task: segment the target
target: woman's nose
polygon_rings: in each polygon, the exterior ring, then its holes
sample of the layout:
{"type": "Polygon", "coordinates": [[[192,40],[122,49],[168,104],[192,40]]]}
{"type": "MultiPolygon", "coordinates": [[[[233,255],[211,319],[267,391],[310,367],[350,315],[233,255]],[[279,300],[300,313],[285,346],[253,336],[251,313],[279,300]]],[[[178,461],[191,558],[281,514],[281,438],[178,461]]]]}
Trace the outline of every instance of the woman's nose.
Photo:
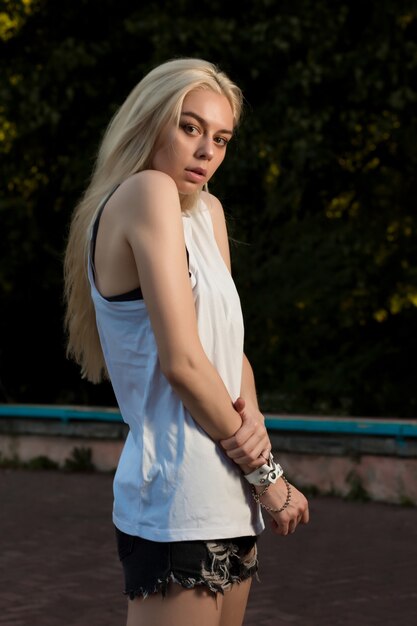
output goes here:
{"type": "Polygon", "coordinates": [[[211,160],[213,156],[213,147],[212,140],[208,137],[202,137],[201,141],[198,146],[196,155],[198,159],[211,160]]]}

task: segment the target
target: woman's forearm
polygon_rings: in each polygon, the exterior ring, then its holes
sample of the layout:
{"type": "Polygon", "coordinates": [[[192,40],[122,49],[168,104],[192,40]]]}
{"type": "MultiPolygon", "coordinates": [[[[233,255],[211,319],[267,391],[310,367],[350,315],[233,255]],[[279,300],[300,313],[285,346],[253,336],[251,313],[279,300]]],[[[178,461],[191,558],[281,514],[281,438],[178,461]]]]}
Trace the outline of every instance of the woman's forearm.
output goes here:
{"type": "Polygon", "coordinates": [[[209,435],[214,441],[218,442],[235,434],[242,424],[242,420],[239,414],[234,408],[229,394],[219,374],[208,358],[204,355],[190,363],[173,371],[166,375],[171,385],[195,420],[209,435]]]}
{"type": "Polygon", "coordinates": [[[179,367],[177,362],[175,369],[166,375],[171,385],[195,420],[212,439],[224,449],[224,440],[228,440],[232,447],[243,451],[244,459],[238,453],[238,459],[233,458],[234,454],[228,452],[228,456],[238,464],[240,468],[245,474],[250,472],[264,462],[260,454],[263,450],[269,446],[269,439],[265,430],[263,419],[259,419],[260,412],[256,410],[256,416],[247,416],[242,429],[242,417],[234,407],[229,394],[219,374],[204,353],[201,357],[185,361],[186,365],[179,367]],[[237,442],[234,441],[233,435],[237,435],[237,442]]]}
{"type": "Polygon", "coordinates": [[[271,450],[271,444],[268,432],[265,426],[265,419],[259,409],[255,385],[255,381],[252,368],[247,357],[243,354],[242,375],[240,397],[235,403],[235,408],[240,414],[243,420],[242,426],[233,437],[221,442],[223,448],[231,459],[241,466],[244,472],[247,473],[245,468],[249,467],[253,468],[258,466],[264,462],[268,457],[271,450]]]}
{"type": "Polygon", "coordinates": [[[259,410],[255,381],[253,370],[248,359],[245,354],[243,354],[242,371],[242,375],[241,388],[240,395],[245,401],[246,406],[254,409],[259,410]]]}

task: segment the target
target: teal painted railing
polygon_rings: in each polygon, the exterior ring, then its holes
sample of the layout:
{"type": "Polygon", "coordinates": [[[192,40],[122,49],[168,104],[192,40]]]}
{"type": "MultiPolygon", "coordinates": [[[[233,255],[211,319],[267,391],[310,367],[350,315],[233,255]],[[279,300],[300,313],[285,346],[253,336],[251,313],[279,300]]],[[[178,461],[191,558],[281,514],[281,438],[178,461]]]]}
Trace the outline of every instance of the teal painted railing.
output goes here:
{"type": "Polygon", "coordinates": [[[417,421],[413,420],[404,420],[388,418],[384,419],[372,418],[352,418],[330,417],[326,418],[314,416],[294,416],[266,415],[266,425],[269,430],[313,432],[320,433],[332,433],[358,435],[386,436],[395,437],[417,437],[417,421]]]}
{"type": "Polygon", "coordinates": [[[65,422],[76,420],[115,422],[123,422],[119,409],[114,408],[68,406],[42,405],[24,405],[0,404],[0,418],[55,419],[65,422]]]}
{"type": "MultiPolygon", "coordinates": [[[[410,420],[390,418],[331,417],[266,414],[266,425],[269,431],[286,431],[291,432],[347,434],[349,435],[417,438],[417,420],[410,420]]],[[[0,418],[47,419],[59,420],[66,422],[77,420],[111,422],[122,422],[120,411],[116,408],[44,405],[0,404],[0,418]]]]}

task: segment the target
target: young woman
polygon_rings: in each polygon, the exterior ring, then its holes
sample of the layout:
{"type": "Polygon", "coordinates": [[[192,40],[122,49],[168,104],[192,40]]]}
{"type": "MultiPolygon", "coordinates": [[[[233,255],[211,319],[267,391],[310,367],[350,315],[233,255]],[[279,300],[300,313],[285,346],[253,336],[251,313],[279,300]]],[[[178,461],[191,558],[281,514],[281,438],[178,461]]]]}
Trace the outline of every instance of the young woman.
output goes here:
{"type": "Polygon", "coordinates": [[[68,352],[81,366],[82,374],[94,383],[109,376],[123,417],[130,428],[114,480],[114,519],[119,553],[125,576],[125,593],[129,596],[127,626],[241,626],[251,581],[257,569],[256,538],[264,527],[260,504],[271,514],[273,531],[282,536],[294,531],[299,523],[308,523],[308,506],[305,497],[287,481],[270,454],[271,446],[258,405],[252,368],[243,352],[243,321],[239,298],[231,274],[226,224],[220,201],[207,191],[207,183],[223,161],[242,109],[242,92],[221,70],[203,59],[173,59],[152,70],[134,88],[112,120],[102,141],[92,179],[73,215],[65,257],[68,352]]]}

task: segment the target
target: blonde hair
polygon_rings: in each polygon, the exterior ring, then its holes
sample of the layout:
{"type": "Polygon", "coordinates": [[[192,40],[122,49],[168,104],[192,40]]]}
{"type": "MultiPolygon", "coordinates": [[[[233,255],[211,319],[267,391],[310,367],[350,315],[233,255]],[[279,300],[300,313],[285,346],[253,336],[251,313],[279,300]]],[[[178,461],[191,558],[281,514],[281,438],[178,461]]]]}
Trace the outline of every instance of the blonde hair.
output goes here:
{"type": "MultiPolygon", "coordinates": [[[[96,383],[108,376],[98,334],[93,303],[91,297],[87,271],[90,232],[101,201],[108,195],[115,186],[134,174],[150,167],[154,147],[162,129],[168,124],[174,122],[178,125],[184,97],[191,91],[198,89],[208,89],[225,95],[230,103],[236,125],[240,119],[243,99],[241,90],[215,65],[201,59],[181,58],[168,61],[150,71],[133,89],[109,123],[100,146],[90,182],[74,211],[71,222],[64,260],[64,294],[66,306],[65,327],[68,334],[67,357],[72,358],[80,365],[82,377],[96,383]]],[[[195,203],[198,193],[191,197],[180,197],[183,210],[195,203]]]]}

